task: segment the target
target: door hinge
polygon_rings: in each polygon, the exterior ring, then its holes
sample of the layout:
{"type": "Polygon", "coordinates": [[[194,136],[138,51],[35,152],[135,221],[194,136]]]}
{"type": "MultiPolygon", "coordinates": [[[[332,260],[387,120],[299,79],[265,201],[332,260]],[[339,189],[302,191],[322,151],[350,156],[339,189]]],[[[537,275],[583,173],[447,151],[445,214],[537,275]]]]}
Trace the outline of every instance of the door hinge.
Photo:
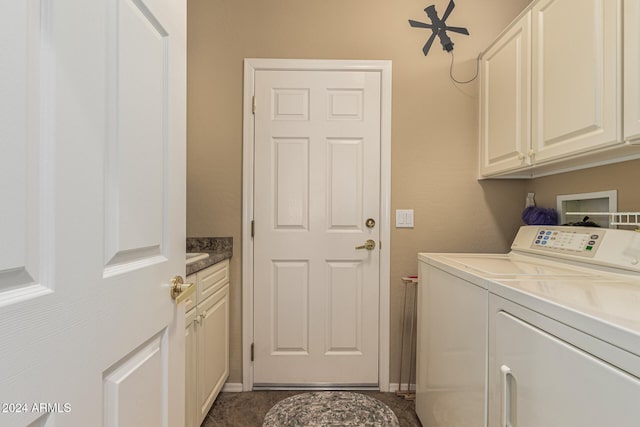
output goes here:
{"type": "Polygon", "coordinates": [[[255,114],[256,108],[256,100],[255,96],[256,95],[252,96],[252,114],[255,114]]]}
{"type": "Polygon", "coordinates": [[[255,232],[255,227],[254,220],[252,220],[251,223],[251,236],[253,239],[255,232]]]}
{"type": "Polygon", "coordinates": [[[251,343],[250,352],[250,359],[253,363],[254,359],[254,343],[251,343]]]}

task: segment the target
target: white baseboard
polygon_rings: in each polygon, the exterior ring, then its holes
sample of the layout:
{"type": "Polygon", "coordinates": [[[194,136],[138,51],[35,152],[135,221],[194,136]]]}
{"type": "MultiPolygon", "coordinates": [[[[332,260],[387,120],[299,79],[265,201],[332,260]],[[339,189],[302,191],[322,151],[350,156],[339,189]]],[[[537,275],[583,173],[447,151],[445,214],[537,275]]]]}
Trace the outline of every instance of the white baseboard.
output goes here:
{"type": "MultiPolygon", "coordinates": [[[[243,383],[225,383],[221,391],[224,392],[243,392],[243,383]]],[[[389,383],[389,392],[394,392],[398,391],[399,387],[399,383],[389,383]]],[[[411,392],[416,390],[416,385],[411,383],[410,388],[411,392]]],[[[403,389],[406,389],[407,385],[403,383],[403,389]]]]}
{"type": "Polygon", "coordinates": [[[221,391],[224,392],[242,392],[243,390],[243,384],[241,383],[227,383],[229,382],[225,383],[221,391]]]}
{"type": "MultiPolygon", "coordinates": [[[[399,390],[399,384],[397,383],[390,383],[389,386],[389,392],[394,392],[394,393],[399,390]]],[[[417,390],[416,389],[416,385],[415,384],[411,384],[410,386],[410,390],[413,391],[417,390]]],[[[403,383],[403,390],[406,390],[407,385],[403,383]]]]}

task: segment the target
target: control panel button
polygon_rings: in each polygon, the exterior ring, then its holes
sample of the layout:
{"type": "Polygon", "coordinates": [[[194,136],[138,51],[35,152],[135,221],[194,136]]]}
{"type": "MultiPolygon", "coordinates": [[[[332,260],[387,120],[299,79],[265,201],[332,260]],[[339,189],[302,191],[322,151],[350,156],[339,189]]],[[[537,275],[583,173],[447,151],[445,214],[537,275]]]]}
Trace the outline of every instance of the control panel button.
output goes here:
{"type": "Polygon", "coordinates": [[[592,257],[597,253],[601,241],[600,237],[604,236],[604,231],[595,233],[575,227],[571,229],[541,228],[538,229],[531,240],[531,248],[534,248],[544,253],[560,253],[569,254],[573,256],[592,257]]]}

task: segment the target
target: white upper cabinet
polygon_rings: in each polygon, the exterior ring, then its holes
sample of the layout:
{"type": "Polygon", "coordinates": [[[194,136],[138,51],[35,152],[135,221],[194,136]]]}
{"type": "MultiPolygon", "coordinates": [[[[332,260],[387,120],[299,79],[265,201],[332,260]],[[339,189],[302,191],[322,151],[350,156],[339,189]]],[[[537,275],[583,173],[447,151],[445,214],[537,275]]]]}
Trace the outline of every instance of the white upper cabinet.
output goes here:
{"type": "Polygon", "coordinates": [[[530,58],[531,16],[530,11],[508,29],[482,56],[480,120],[480,163],[481,173],[486,175],[520,168],[529,164],[528,155],[531,143],[530,58]]]}
{"type": "Polygon", "coordinates": [[[640,2],[637,0],[625,0],[624,5],[624,84],[624,137],[626,141],[636,141],[640,140],[640,27],[640,2]]]}
{"type": "Polygon", "coordinates": [[[480,177],[535,177],[616,162],[640,157],[640,135],[640,2],[636,0],[536,0],[483,54],[481,60],[480,117],[480,177]]]}
{"type": "Polygon", "coordinates": [[[532,137],[534,162],[542,162],[618,143],[621,139],[620,111],[621,107],[621,31],[620,0],[540,0],[532,7],[532,50],[533,54],[532,83],[532,137]]]}

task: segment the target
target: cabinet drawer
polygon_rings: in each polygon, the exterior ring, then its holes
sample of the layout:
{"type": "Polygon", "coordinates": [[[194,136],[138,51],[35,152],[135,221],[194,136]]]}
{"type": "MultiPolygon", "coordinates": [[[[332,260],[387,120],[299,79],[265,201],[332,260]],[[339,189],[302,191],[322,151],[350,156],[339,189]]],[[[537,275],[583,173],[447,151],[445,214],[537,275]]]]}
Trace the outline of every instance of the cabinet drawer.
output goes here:
{"type": "Polygon", "coordinates": [[[225,260],[205,269],[197,273],[198,279],[197,300],[200,302],[212,295],[225,284],[229,282],[229,260],[225,260]]]}

